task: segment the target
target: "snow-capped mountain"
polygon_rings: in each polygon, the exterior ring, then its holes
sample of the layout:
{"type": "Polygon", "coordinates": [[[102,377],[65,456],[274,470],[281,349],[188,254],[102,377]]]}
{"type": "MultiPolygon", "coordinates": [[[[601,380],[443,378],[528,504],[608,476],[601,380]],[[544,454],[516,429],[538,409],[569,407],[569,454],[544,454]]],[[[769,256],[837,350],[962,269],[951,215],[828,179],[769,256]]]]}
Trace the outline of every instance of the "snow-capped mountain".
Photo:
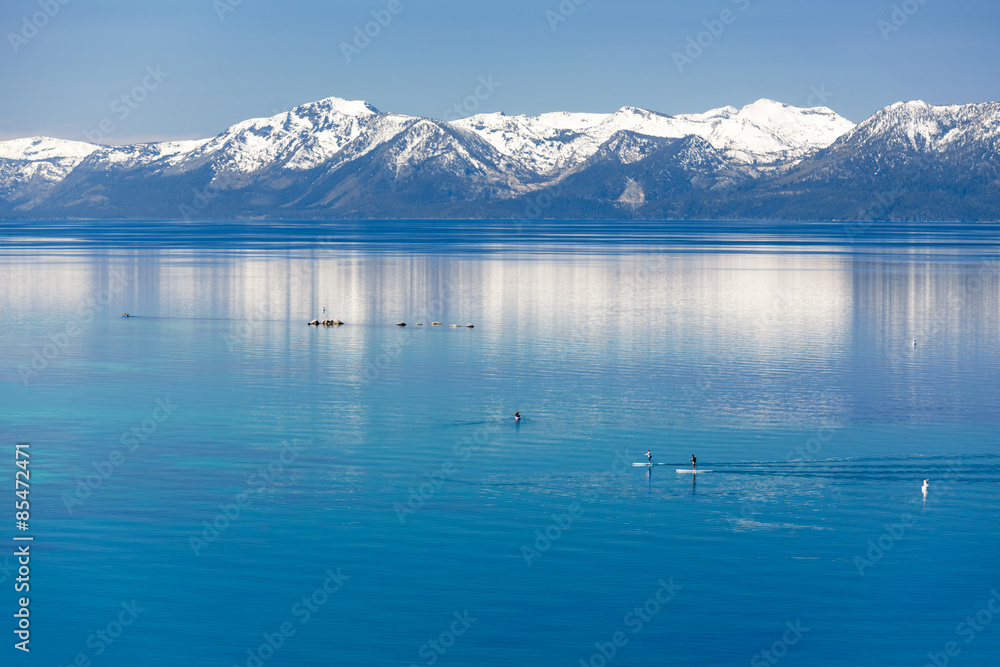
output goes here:
{"type": "Polygon", "coordinates": [[[791,194],[808,193],[818,201],[826,201],[826,214],[849,219],[898,219],[999,220],[1000,214],[1000,103],[936,106],[920,101],[896,103],[880,110],[826,148],[803,161],[782,178],[761,188],[760,193],[770,193],[787,200],[791,194]]]}
{"type": "Polygon", "coordinates": [[[918,102],[894,104],[857,126],[824,107],[802,109],[767,100],[700,113],[671,116],[629,106],[607,114],[555,112],[532,116],[482,114],[450,122],[382,112],[368,103],[330,97],[270,117],[243,121],[208,139],[109,147],[42,137],[0,142],[0,217],[378,217],[449,216],[494,217],[519,214],[527,199],[544,194],[551,199],[546,216],[625,215],[728,217],[785,215],[790,201],[796,216],[822,217],[843,214],[830,200],[854,201],[858,192],[830,192],[831,187],[855,188],[858,179],[887,177],[912,166],[916,154],[940,180],[969,162],[969,171],[987,178],[996,171],[1000,104],[936,107],[918,102]],[[825,199],[809,204],[819,190],[825,199]]]}
{"type": "Polygon", "coordinates": [[[551,113],[538,116],[506,116],[502,114],[483,114],[453,122],[482,136],[502,153],[517,160],[540,175],[545,176],[579,163],[596,153],[599,147],[617,132],[628,131],[653,137],[670,138],[698,136],[732,159],[764,168],[790,165],[812,152],[828,145],[855,125],[827,108],[800,109],[763,99],[739,109],[726,107],[699,114],[670,116],[633,107],[624,107],[611,114],[583,114],[551,113]]]}
{"type": "Polygon", "coordinates": [[[879,148],[942,152],[956,146],[987,141],[995,147],[1000,136],[1000,102],[962,105],[934,106],[922,101],[895,103],[879,111],[842,138],[842,143],[856,143],[863,146],[873,146],[880,142],[879,148]]]}
{"type": "Polygon", "coordinates": [[[0,159],[31,161],[71,161],[74,165],[98,148],[95,145],[83,142],[72,141],[42,137],[34,137],[0,142],[0,159]]]}
{"type": "Polygon", "coordinates": [[[99,148],[93,144],[42,137],[34,137],[0,142],[0,198],[21,203],[27,203],[42,197],[54,186],[59,183],[81,162],[99,148]]]}
{"type": "Polygon", "coordinates": [[[881,110],[837,140],[822,157],[822,163],[826,169],[836,168],[854,170],[863,167],[874,174],[907,165],[936,163],[961,158],[970,160],[969,168],[977,169],[997,169],[996,156],[1000,146],[1000,103],[940,106],[933,106],[921,101],[894,104],[881,110]]]}
{"type": "Polygon", "coordinates": [[[328,98],[312,103],[303,105],[269,118],[253,119],[239,123],[204,143],[185,157],[180,167],[183,172],[209,163],[218,174],[247,176],[275,167],[296,171],[305,171],[326,164],[351,144],[356,149],[350,153],[357,156],[396,136],[410,119],[396,114],[383,114],[366,102],[328,98]]]}
{"type": "Polygon", "coordinates": [[[590,207],[621,208],[636,209],[651,201],[664,201],[687,195],[695,191],[703,193],[717,189],[730,187],[752,180],[753,170],[746,166],[735,164],[706,140],[694,135],[677,138],[652,137],[621,129],[600,146],[597,152],[580,165],[569,170],[551,189],[552,193],[590,207]]]}

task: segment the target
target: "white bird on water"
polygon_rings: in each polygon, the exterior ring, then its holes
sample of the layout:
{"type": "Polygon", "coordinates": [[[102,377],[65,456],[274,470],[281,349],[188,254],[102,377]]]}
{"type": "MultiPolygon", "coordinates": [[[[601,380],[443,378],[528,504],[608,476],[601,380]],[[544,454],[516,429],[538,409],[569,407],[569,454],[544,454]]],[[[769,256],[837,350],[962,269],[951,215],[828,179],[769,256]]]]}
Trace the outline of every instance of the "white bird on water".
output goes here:
{"type": "Polygon", "coordinates": [[[924,481],[923,479],[922,492],[925,497],[927,496],[929,486],[928,485],[929,480],[925,479],[924,481]]]}

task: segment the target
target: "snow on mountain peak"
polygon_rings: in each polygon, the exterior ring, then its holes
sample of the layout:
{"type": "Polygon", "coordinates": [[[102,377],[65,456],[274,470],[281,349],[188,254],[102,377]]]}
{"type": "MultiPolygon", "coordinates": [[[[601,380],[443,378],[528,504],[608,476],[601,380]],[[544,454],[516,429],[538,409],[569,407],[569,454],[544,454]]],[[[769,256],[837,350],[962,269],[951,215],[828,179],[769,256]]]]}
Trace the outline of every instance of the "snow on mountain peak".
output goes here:
{"type": "Polygon", "coordinates": [[[858,140],[864,145],[883,143],[891,149],[942,151],[951,146],[972,141],[990,141],[1000,145],[1000,103],[937,106],[918,100],[906,102],[897,102],[876,112],[844,137],[843,141],[858,140]]]}
{"type": "Polygon", "coordinates": [[[481,114],[449,122],[454,126],[477,135],[488,143],[502,155],[513,159],[520,165],[537,174],[547,174],[583,161],[597,150],[602,141],[591,134],[608,118],[608,114],[593,113],[549,112],[537,116],[492,114],[481,114]]]}
{"type": "Polygon", "coordinates": [[[278,163],[295,171],[313,168],[325,162],[353,141],[381,123],[398,129],[403,117],[382,113],[372,105],[362,100],[348,100],[337,97],[330,97],[307,103],[270,117],[252,119],[235,124],[200,148],[199,152],[206,159],[211,159],[218,169],[246,176],[278,163]]]}
{"type": "Polygon", "coordinates": [[[644,117],[657,116],[669,117],[669,115],[633,106],[623,106],[615,113],[620,114],[630,114],[644,117]]]}
{"type": "Polygon", "coordinates": [[[768,123],[783,122],[796,115],[800,110],[785,104],[762,98],[752,103],[746,105],[739,110],[739,115],[752,121],[768,123]]]}
{"type": "MultiPolygon", "coordinates": [[[[877,191],[920,156],[922,165],[940,165],[932,177],[954,172],[958,186],[934,211],[960,210],[967,191],[981,198],[968,210],[995,220],[993,201],[1000,144],[1000,103],[935,106],[919,100],[888,105],[857,126],[825,107],[800,108],[768,99],[691,114],[669,115],[627,105],[608,113],[551,112],[533,116],[486,113],[450,122],[383,112],[364,101],[328,97],[268,117],[242,121],[209,139],[114,146],[36,137],[0,142],[0,204],[13,211],[119,216],[153,210],[159,217],[179,205],[190,208],[191,191],[212,193],[209,212],[228,214],[294,212],[338,215],[433,214],[443,202],[447,211],[474,211],[467,202],[508,200],[560,184],[566,188],[558,202],[564,215],[652,204],[649,215],[672,215],[678,210],[717,212],[748,211],[845,216],[853,215],[852,191],[877,191]],[[753,205],[746,209],[732,208],[744,193],[728,193],[703,208],[686,209],[689,194],[745,183],[754,188],[753,205]],[[786,183],[803,183],[792,205],[786,206],[786,183]],[[786,174],[787,179],[759,178],[769,172],[786,174]]],[[[904,215],[913,217],[937,201],[937,190],[920,186],[910,190],[921,196],[904,215]]]]}
{"type": "Polygon", "coordinates": [[[767,99],[761,99],[743,107],[738,113],[741,117],[761,125],[786,126],[800,124],[831,123],[841,134],[853,127],[853,123],[844,119],[831,110],[825,107],[800,108],[767,99]]]}
{"type": "Polygon", "coordinates": [[[361,100],[348,100],[341,98],[332,96],[313,102],[304,104],[294,108],[292,111],[297,112],[301,110],[322,110],[328,113],[337,113],[352,116],[365,116],[377,114],[381,112],[368,102],[361,100]]]}
{"type": "Polygon", "coordinates": [[[80,163],[101,147],[89,143],[37,136],[0,142],[0,158],[14,161],[5,165],[0,165],[0,186],[8,187],[30,183],[54,184],[60,182],[80,163]]]}
{"type": "Polygon", "coordinates": [[[813,109],[802,109],[768,99],[760,99],[739,109],[729,106],[698,114],[683,114],[671,116],[647,112],[648,122],[626,128],[636,132],[665,137],[697,136],[707,141],[715,148],[740,161],[765,165],[800,159],[810,152],[827,146],[853,127],[853,123],[831,112],[826,114],[813,109]]]}
{"type": "Polygon", "coordinates": [[[715,148],[738,160],[763,166],[800,159],[810,152],[827,146],[854,126],[851,122],[826,109],[801,109],[767,99],[761,99],[740,109],[730,106],[697,114],[669,115],[632,106],[624,106],[610,114],[578,114],[558,112],[532,117],[483,114],[452,122],[456,126],[478,134],[502,154],[512,158],[541,176],[580,163],[596,153],[600,146],[617,132],[624,130],[653,137],[676,138],[693,135],[706,140],[715,148]]]}
{"type": "Polygon", "coordinates": [[[299,129],[323,123],[325,119],[334,116],[354,118],[361,118],[381,114],[375,107],[364,101],[358,100],[348,100],[336,97],[329,97],[320,100],[299,105],[289,110],[267,117],[254,118],[243,121],[228,128],[224,134],[252,128],[259,129],[276,128],[280,126],[292,124],[299,126],[299,129]]]}
{"type": "Polygon", "coordinates": [[[714,119],[726,119],[739,113],[739,109],[732,106],[727,106],[719,108],[713,109],[700,113],[685,114],[684,118],[693,121],[710,121],[714,119]]]}
{"type": "Polygon", "coordinates": [[[18,139],[0,142],[0,158],[23,160],[47,160],[71,158],[78,161],[83,159],[99,148],[99,146],[83,142],[36,136],[36,137],[18,139]]]}
{"type": "MultiPolygon", "coordinates": [[[[534,116],[488,113],[439,124],[476,136],[534,178],[545,180],[584,163],[619,131],[657,138],[699,137],[730,158],[763,168],[788,165],[831,143],[854,125],[826,108],[802,109],[763,98],[740,109],[728,106],[696,114],[670,115],[626,105],[611,113],[550,112],[534,116]]],[[[213,138],[196,141],[103,148],[86,143],[39,138],[0,142],[0,157],[48,164],[45,168],[52,179],[62,178],[92,153],[91,161],[117,169],[143,166],[183,173],[209,166],[215,175],[225,174],[232,188],[281,171],[333,170],[372,151],[412,127],[416,138],[423,130],[436,137],[435,130],[416,117],[381,112],[366,101],[327,97],[266,118],[256,118],[237,123],[213,138]]],[[[443,137],[439,141],[415,142],[415,155],[437,142],[443,149],[468,143],[443,137]]]]}
{"type": "Polygon", "coordinates": [[[580,112],[550,112],[541,114],[530,119],[526,117],[519,117],[532,121],[540,126],[546,127],[554,130],[575,131],[583,131],[598,124],[607,117],[608,114],[580,112]]]}
{"type": "Polygon", "coordinates": [[[854,124],[831,111],[814,108],[804,109],[767,99],[760,99],[742,108],[720,124],[710,137],[706,137],[715,147],[745,161],[765,164],[774,162],[800,159],[812,151],[827,147],[846,132],[853,128],[854,124]]]}

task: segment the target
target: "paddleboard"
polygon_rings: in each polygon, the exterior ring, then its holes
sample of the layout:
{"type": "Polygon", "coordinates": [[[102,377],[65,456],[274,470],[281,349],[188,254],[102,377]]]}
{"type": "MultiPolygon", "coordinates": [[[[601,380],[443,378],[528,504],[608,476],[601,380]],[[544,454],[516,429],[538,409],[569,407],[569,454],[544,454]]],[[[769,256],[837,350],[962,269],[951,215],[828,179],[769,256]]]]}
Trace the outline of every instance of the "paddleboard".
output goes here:
{"type": "MultiPolygon", "coordinates": [[[[638,467],[646,467],[650,465],[651,464],[647,463],[634,463],[631,465],[638,467]]],[[[669,465],[666,463],[653,463],[651,465],[669,465]]]]}
{"type": "Polygon", "coordinates": [[[712,470],[704,469],[695,470],[689,469],[676,469],[676,473],[702,473],[713,472],[712,470]]]}

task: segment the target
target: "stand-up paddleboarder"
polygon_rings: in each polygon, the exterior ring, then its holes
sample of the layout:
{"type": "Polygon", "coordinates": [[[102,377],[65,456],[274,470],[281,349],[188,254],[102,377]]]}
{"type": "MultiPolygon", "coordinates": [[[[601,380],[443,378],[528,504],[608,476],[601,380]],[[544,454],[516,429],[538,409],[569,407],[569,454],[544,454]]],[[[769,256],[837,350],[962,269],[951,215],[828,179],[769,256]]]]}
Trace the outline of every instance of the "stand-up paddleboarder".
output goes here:
{"type": "Polygon", "coordinates": [[[691,459],[693,471],[697,469],[697,461],[696,456],[692,454],[691,459]]]}

